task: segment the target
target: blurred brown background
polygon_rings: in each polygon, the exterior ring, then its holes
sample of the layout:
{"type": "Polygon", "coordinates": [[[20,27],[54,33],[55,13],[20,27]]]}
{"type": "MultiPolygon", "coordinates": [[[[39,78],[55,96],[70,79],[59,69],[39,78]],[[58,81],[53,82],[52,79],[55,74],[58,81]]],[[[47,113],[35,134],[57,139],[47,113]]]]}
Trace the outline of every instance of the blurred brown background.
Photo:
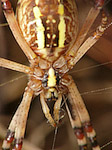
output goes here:
{"type": "MultiPolygon", "coordinates": [[[[73,77],[85,102],[91,117],[92,122],[96,130],[99,143],[101,146],[107,143],[112,140],[112,88],[112,29],[112,25],[105,33],[101,39],[90,50],[87,55],[82,58],[70,73],[73,77]],[[106,65],[102,65],[105,63],[106,65]]],[[[13,71],[7,69],[1,68],[0,71],[0,132],[0,146],[3,139],[4,134],[5,130],[8,126],[10,121],[20,102],[22,97],[23,92],[27,82],[27,78],[24,74],[13,71]]],[[[40,106],[39,98],[37,97],[32,102],[28,120],[27,128],[25,138],[25,150],[51,150],[54,135],[54,131],[52,127],[50,127],[45,118],[40,106]]],[[[0,27],[0,56],[20,63],[28,65],[27,60],[20,48],[13,37],[11,32],[8,26],[0,27]]],[[[56,138],[55,149],[58,150],[68,150],[68,148],[71,150],[78,149],[76,141],[71,127],[66,113],[62,123],[58,129],[58,133],[56,138]]],[[[92,1],[88,0],[77,0],[78,9],[79,13],[80,27],[88,12],[89,8],[93,5],[92,1]]],[[[110,2],[105,5],[105,10],[109,18],[109,22],[111,22],[112,18],[111,12],[112,8],[112,1],[108,1],[110,2]]],[[[95,28],[99,23],[101,18],[100,14],[88,35],[91,35],[95,28]]],[[[3,15],[2,11],[0,6],[0,24],[5,23],[6,21],[3,15]]],[[[109,145],[102,150],[111,150],[112,144],[109,145]]],[[[13,1],[13,6],[15,9],[16,1],[13,1]]]]}

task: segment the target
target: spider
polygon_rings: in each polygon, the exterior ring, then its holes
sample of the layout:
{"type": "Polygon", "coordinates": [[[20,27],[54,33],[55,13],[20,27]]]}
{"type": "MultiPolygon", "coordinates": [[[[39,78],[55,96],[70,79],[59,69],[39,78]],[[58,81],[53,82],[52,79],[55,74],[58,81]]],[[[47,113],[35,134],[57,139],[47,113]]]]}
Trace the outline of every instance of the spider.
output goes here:
{"type": "Polygon", "coordinates": [[[7,134],[2,147],[3,150],[7,150],[11,148],[11,144],[14,142],[13,146],[13,150],[21,150],[23,141],[26,124],[28,113],[33,96],[37,96],[40,95],[40,100],[42,107],[43,112],[45,116],[51,125],[51,126],[55,127],[59,124],[61,116],[60,115],[60,108],[62,101],[67,95],[71,108],[66,107],[72,127],[76,136],[78,144],[80,149],[83,150],[87,149],[87,145],[86,138],[84,132],[86,133],[87,138],[89,138],[93,150],[100,150],[100,147],[97,142],[95,130],[93,129],[87,109],[72,78],[68,73],[73,67],[80,59],[99,39],[107,28],[107,18],[103,11],[101,24],[97,28],[93,35],[89,37],[85,40],[87,34],[101,10],[104,4],[104,0],[95,0],[95,7],[91,8],[83,25],[79,33],[78,30],[78,23],[77,10],[76,5],[74,0],[29,0],[19,0],[17,6],[17,21],[9,0],[1,0],[5,16],[13,34],[18,43],[28,59],[30,66],[26,66],[15,62],[0,58],[0,66],[10,69],[25,73],[28,75],[28,83],[24,93],[22,101],[17,110],[9,126],[7,134]],[[47,101],[55,101],[53,115],[50,114],[50,110],[47,104],[47,101]]]}

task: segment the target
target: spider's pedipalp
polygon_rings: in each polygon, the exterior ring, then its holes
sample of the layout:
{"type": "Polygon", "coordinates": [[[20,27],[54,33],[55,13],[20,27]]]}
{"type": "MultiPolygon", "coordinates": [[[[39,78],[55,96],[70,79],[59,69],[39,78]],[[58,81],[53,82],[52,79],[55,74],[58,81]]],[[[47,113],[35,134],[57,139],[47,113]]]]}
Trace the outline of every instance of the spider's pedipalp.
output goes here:
{"type": "Polygon", "coordinates": [[[50,124],[54,127],[56,127],[56,124],[50,113],[50,111],[45,101],[44,93],[41,93],[40,96],[40,100],[42,107],[44,113],[46,118],[47,118],[50,124]]]}
{"type": "Polygon", "coordinates": [[[60,94],[59,93],[58,98],[55,103],[54,106],[54,110],[53,115],[54,113],[54,119],[57,124],[59,123],[60,115],[60,110],[62,99],[62,95],[60,94]]]}

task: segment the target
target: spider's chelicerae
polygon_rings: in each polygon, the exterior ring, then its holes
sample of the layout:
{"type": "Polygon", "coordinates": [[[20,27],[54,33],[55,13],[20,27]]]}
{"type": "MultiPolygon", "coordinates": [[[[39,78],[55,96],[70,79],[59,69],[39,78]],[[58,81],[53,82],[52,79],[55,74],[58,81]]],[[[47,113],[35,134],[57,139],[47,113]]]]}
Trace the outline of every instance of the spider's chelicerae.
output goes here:
{"type": "Polygon", "coordinates": [[[17,21],[16,19],[9,0],[1,0],[4,13],[12,32],[20,46],[23,51],[28,59],[30,63],[30,67],[1,58],[0,59],[0,66],[28,74],[28,83],[24,93],[22,101],[15,114],[9,126],[7,134],[2,147],[3,150],[9,150],[13,141],[14,141],[13,150],[21,150],[23,141],[27,118],[28,113],[32,97],[40,94],[40,100],[42,107],[44,113],[49,122],[53,127],[57,126],[60,120],[60,109],[62,98],[65,100],[66,95],[71,106],[70,108],[66,107],[72,127],[76,136],[77,140],[80,150],[87,150],[87,145],[86,138],[84,132],[86,133],[87,138],[90,138],[91,146],[93,150],[100,150],[100,147],[97,142],[96,138],[96,134],[91,124],[89,115],[84,103],[74,82],[71,76],[67,74],[86,52],[97,42],[104,32],[107,27],[107,18],[102,11],[102,17],[101,24],[97,28],[93,35],[84,40],[88,32],[102,8],[105,0],[95,0],[95,6],[91,8],[83,25],[79,33],[78,28],[78,18],[76,5],[74,0],[19,0],[17,6],[17,21]],[[48,105],[47,105],[46,101],[55,101],[53,115],[51,115],[48,105]]]}

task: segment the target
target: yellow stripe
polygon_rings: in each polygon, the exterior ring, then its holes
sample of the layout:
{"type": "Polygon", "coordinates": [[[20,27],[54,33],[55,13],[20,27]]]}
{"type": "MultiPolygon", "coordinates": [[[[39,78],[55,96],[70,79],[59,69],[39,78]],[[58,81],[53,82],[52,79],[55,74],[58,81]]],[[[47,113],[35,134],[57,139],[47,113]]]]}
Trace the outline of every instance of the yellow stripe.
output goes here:
{"type": "Polygon", "coordinates": [[[35,6],[33,9],[34,15],[37,20],[38,17],[39,19],[41,15],[42,17],[42,15],[39,8],[37,7],[39,6],[35,6]]]}
{"type": "Polygon", "coordinates": [[[63,14],[64,16],[64,7],[61,3],[58,8],[58,12],[60,16],[60,21],[58,26],[59,34],[59,44],[58,42],[59,47],[64,47],[65,38],[66,26],[64,18],[63,14]]]}
{"type": "Polygon", "coordinates": [[[62,15],[64,14],[64,8],[63,4],[59,4],[58,11],[59,14],[62,15]]]}
{"type": "Polygon", "coordinates": [[[60,22],[58,26],[59,34],[59,47],[64,47],[65,37],[66,26],[65,21],[63,16],[60,16],[60,22]]]}
{"type": "Polygon", "coordinates": [[[41,49],[45,47],[45,38],[44,33],[45,29],[42,23],[42,21],[40,17],[42,16],[42,15],[38,7],[36,5],[33,9],[34,15],[36,19],[36,23],[37,27],[36,28],[37,34],[37,38],[36,43],[38,44],[38,48],[41,49]]]}

